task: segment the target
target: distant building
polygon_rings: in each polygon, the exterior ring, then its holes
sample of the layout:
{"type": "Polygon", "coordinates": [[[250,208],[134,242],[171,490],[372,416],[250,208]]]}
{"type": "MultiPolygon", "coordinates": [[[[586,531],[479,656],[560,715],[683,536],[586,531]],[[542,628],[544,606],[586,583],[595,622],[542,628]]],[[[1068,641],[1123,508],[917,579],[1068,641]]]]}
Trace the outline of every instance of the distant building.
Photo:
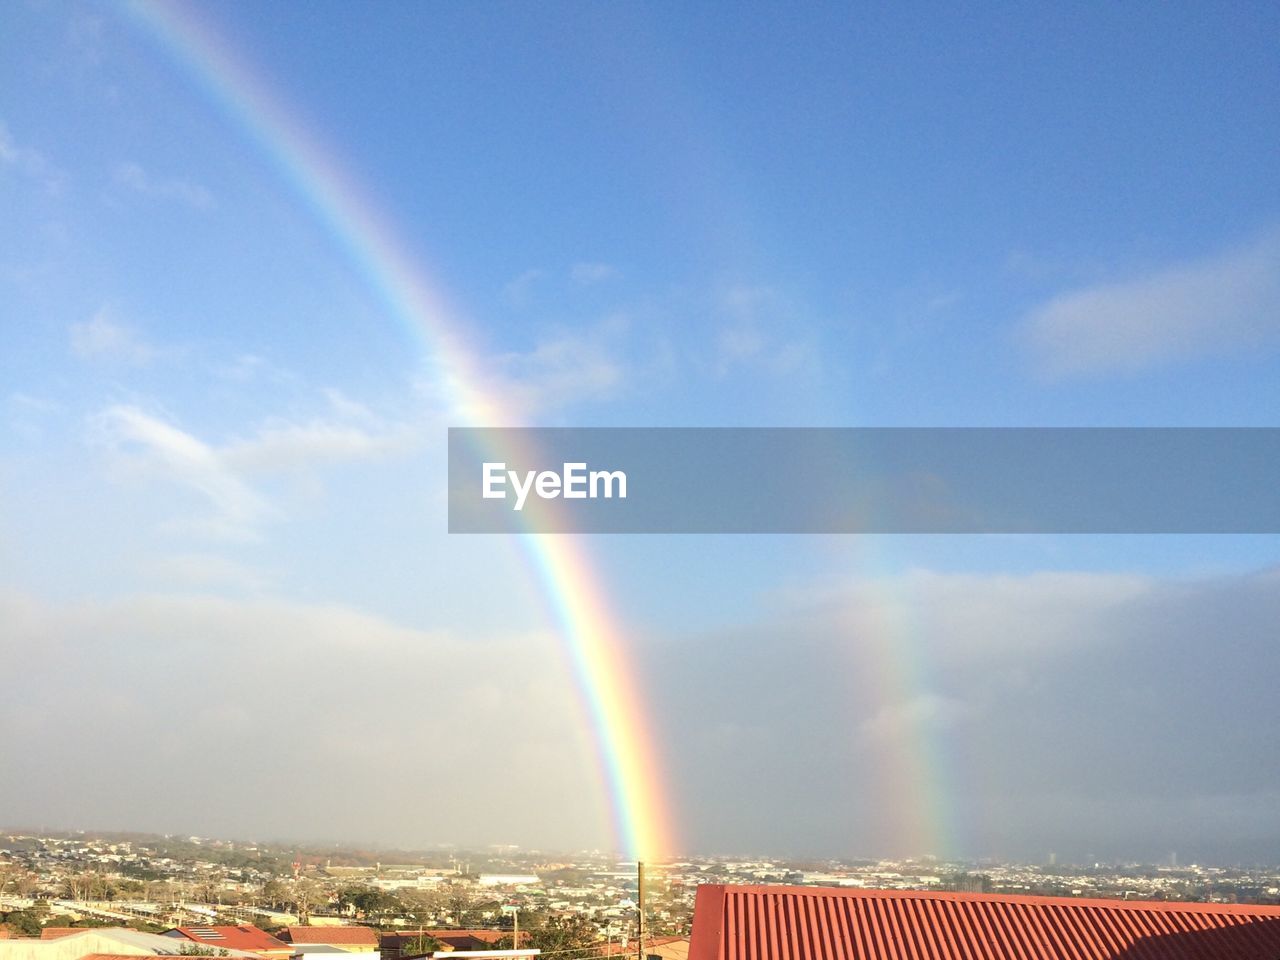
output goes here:
{"type": "Polygon", "coordinates": [[[189,940],[208,948],[234,950],[253,954],[266,960],[287,960],[296,953],[293,947],[260,929],[250,925],[219,925],[217,926],[179,927],[166,931],[163,936],[172,938],[189,940]]]}
{"type": "Polygon", "coordinates": [[[541,883],[540,879],[537,875],[527,874],[519,875],[481,874],[477,881],[480,886],[526,886],[537,885],[541,883]]]}
{"type": "Polygon", "coordinates": [[[918,891],[857,890],[809,887],[703,885],[697,891],[689,960],[971,960],[1191,960],[1275,960],[1280,957],[1280,906],[1263,906],[1060,898],[918,891]]]}

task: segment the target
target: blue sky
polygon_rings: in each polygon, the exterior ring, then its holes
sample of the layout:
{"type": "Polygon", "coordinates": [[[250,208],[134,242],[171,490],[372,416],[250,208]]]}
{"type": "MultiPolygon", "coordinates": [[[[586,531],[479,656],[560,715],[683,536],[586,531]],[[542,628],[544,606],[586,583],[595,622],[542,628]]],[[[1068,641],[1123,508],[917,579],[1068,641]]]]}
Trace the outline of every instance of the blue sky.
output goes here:
{"type": "MultiPolygon", "coordinates": [[[[1280,77],[1273,58],[1280,16],[1271,4],[860,9],[716,5],[226,4],[198,15],[379,207],[424,275],[444,293],[511,422],[559,425],[1274,425],[1280,398],[1280,77]]],[[[505,841],[566,847],[608,843],[589,748],[542,601],[510,542],[444,535],[443,432],[454,416],[423,352],[262,144],[123,5],[31,2],[9,7],[0,52],[0,540],[1,652],[31,680],[7,718],[59,756],[120,742],[178,709],[142,678],[189,686],[197,704],[125,768],[176,762],[195,745],[219,758],[285,756],[249,775],[264,790],[280,773],[308,784],[307,759],[341,748],[358,770],[417,754],[452,763],[493,754],[517,724],[530,777],[553,774],[578,805],[441,802],[426,815],[398,800],[342,795],[303,813],[218,793],[191,810],[109,794],[90,806],[34,746],[1,778],[20,822],[360,838],[400,843],[505,841]],[[341,698],[358,736],[314,704],[294,724],[275,710],[270,681],[341,698]],[[366,649],[402,651],[428,700],[387,709],[380,696],[398,660],[366,649]],[[486,719],[442,718],[428,695],[444,686],[486,719]],[[84,717],[50,707],[75,695],[84,717]]],[[[832,627],[832,608],[868,606],[867,583],[914,611],[892,642],[924,662],[1003,629],[1026,639],[999,649],[1010,675],[1075,677],[1039,697],[1044,736],[1071,772],[1047,799],[1018,793],[1041,776],[1028,741],[1022,767],[993,754],[950,787],[957,853],[1155,855],[1193,833],[1221,857],[1278,840],[1259,812],[1275,806],[1280,780],[1208,765],[1193,787],[1174,747],[1216,715],[1212,699],[1177,699],[1203,668],[1189,652],[1212,642],[1221,683],[1238,682],[1238,718],[1222,732],[1228,756],[1256,755],[1278,733],[1259,686],[1280,663],[1255,642],[1275,622],[1277,541],[1263,537],[595,538],[588,547],[627,626],[661,725],[689,849],[822,853],[930,852],[888,817],[892,799],[867,786],[885,759],[868,740],[884,733],[964,758],[986,724],[1011,715],[1029,688],[984,682],[983,654],[899,690],[861,688],[855,660],[869,628],[832,627]],[[859,830],[829,810],[799,811],[781,786],[763,790],[747,812],[708,810],[702,789],[749,772],[725,767],[751,741],[762,763],[791,764],[787,733],[824,726],[806,775],[865,814],[859,830]],[[1124,743],[1153,757],[1145,782],[1094,773],[1098,732],[1062,704],[1114,687],[1096,706],[1108,729],[1125,729],[1142,695],[1177,707],[1161,740],[1124,743]],[[770,700],[749,677],[810,634],[792,669],[822,695],[773,707],[765,738],[756,727],[770,700]],[[1175,665],[1159,678],[1089,674],[1099,642],[1129,671],[1144,652],[1175,665]],[[1102,824],[1139,822],[1143,795],[1171,806],[1139,839],[1102,824]],[[1218,633],[1208,612],[1244,592],[1243,614],[1218,633]],[[993,816],[1010,795],[1044,816],[993,816]],[[1223,665],[1245,650],[1263,661],[1244,676],[1223,665]]]]}

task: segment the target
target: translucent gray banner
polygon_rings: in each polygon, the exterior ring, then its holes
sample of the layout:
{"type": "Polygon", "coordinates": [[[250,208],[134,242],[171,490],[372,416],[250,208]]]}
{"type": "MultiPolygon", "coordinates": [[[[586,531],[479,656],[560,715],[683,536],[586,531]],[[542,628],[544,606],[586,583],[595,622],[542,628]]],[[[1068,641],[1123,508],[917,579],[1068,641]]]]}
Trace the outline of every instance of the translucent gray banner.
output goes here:
{"type": "Polygon", "coordinates": [[[1280,428],[564,428],[454,428],[449,430],[449,532],[456,533],[1247,533],[1280,533],[1280,428]]]}

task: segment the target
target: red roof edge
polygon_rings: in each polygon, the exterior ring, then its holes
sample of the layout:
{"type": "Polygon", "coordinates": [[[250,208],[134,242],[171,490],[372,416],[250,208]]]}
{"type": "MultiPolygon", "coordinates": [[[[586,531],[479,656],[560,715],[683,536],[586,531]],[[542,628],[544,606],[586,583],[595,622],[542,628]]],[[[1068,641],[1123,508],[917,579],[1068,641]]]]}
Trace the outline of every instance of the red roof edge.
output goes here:
{"type": "Polygon", "coordinates": [[[724,932],[725,884],[705,884],[697,887],[692,930],[688,960],[716,960],[718,946],[724,932]]]}
{"type": "Polygon", "coordinates": [[[1180,901],[1130,900],[1113,898],[1060,897],[930,890],[876,889],[871,888],[773,885],[704,884],[698,887],[699,899],[703,889],[712,889],[722,901],[726,893],[759,895],[764,894],[795,896],[868,898],[893,900],[906,899],[945,900],[960,902],[978,902],[1098,907],[1126,910],[1145,910],[1221,914],[1274,915],[1280,919],[1280,905],[1180,901]]]}

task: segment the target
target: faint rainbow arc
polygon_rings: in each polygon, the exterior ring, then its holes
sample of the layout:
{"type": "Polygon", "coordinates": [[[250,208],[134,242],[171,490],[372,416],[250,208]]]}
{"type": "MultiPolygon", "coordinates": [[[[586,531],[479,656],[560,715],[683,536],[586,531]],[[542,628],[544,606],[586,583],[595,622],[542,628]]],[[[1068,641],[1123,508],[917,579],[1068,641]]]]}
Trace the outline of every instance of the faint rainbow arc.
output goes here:
{"type": "MultiPolygon", "coordinates": [[[[328,150],[295,121],[261,81],[209,29],[190,14],[160,0],[135,0],[124,9],[229,117],[248,132],[286,180],[339,243],[387,309],[418,342],[433,365],[435,378],[468,425],[494,425],[504,420],[504,410],[482,390],[478,368],[443,296],[429,283],[388,222],[328,150]]],[[[629,677],[634,675],[603,589],[594,576],[581,548],[569,537],[522,533],[522,544],[559,625],[576,682],[592,724],[618,842],[629,856],[651,859],[674,853],[674,837],[649,726],[629,677]]]]}

